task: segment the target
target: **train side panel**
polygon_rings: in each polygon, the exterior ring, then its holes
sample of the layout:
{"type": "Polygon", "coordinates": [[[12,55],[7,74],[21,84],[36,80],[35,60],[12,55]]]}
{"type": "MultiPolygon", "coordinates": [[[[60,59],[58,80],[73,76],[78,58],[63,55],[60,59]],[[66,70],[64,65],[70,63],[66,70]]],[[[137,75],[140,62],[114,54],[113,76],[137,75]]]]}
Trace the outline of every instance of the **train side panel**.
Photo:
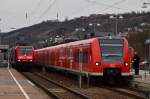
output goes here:
{"type": "Polygon", "coordinates": [[[129,47],[128,42],[125,38],[124,40],[124,63],[122,67],[123,67],[122,70],[122,76],[129,76],[130,74],[131,67],[130,62],[130,54],[129,49],[128,45],[129,47]]]}
{"type": "MultiPolygon", "coordinates": [[[[126,39],[122,39],[120,40],[124,42],[123,43],[109,44],[101,43],[101,38],[94,38],[86,40],[80,41],[79,41],[66,44],[63,44],[51,47],[40,49],[41,50],[36,50],[36,61],[35,59],[36,64],[46,65],[46,66],[68,71],[73,72],[79,73],[88,74],[92,76],[101,76],[110,75],[117,76],[115,75],[124,76],[130,76],[130,68],[131,70],[130,61],[129,50],[128,46],[128,42],[126,39]],[[117,62],[116,60],[114,60],[109,61],[106,59],[110,57],[117,58],[117,62]],[[119,52],[115,54],[114,51],[120,51],[120,54],[119,52]],[[113,53],[106,53],[107,51],[111,51],[113,53]],[[111,48],[112,46],[112,50],[111,48]],[[82,63],[81,61],[82,59],[82,63]]],[[[107,40],[108,39],[109,40],[108,38],[104,38],[107,40]]],[[[111,40],[113,40],[113,39],[109,39],[111,40]]]]}

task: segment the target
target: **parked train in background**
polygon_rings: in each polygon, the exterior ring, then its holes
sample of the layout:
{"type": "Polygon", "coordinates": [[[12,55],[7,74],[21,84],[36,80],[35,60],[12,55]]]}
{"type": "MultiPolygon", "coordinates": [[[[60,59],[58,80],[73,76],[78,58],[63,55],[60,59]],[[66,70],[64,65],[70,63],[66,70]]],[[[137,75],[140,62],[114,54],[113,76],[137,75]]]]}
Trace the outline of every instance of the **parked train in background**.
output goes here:
{"type": "Polygon", "coordinates": [[[34,60],[34,48],[31,46],[15,46],[17,47],[13,47],[10,52],[10,56],[9,61],[10,59],[10,64],[14,67],[20,70],[26,70],[30,69],[32,64],[34,60]]]}
{"type": "Polygon", "coordinates": [[[97,38],[85,39],[87,40],[76,41],[68,43],[44,48],[35,50],[35,59],[34,63],[38,65],[43,65],[47,67],[61,70],[68,71],[73,73],[91,76],[97,77],[114,78],[127,78],[127,79],[132,77],[131,71],[130,58],[130,54],[129,49],[128,42],[125,38],[117,37],[95,37],[97,38]]]}

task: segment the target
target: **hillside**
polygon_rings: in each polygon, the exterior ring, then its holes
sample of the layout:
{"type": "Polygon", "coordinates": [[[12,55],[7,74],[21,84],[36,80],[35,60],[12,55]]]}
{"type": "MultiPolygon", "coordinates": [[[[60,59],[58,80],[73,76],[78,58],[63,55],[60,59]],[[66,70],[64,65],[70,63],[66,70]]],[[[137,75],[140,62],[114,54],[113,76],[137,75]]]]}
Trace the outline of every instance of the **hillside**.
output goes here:
{"type": "MultiPolygon", "coordinates": [[[[20,44],[23,44],[32,45],[37,48],[42,47],[44,43],[47,43],[46,46],[50,46],[51,45],[54,38],[58,35],[59,35],[59,37],[67,38],[67,37],[72,35],[80,38],[81,39],[83,38],[85,34],[87,35],[95,31],[97,35],[99,32],[104,33],[108,32],[111,33],[115,33],[116,19],[110,19],[110,16],[116,16],[112,14],[107,14],[103,15],[99,14],[96,15],[91,15],[87,17],[84,16],[70,20],[66,19],[64,22],[54,21],[53,20],[43,21],[43,22],[29,27],[25,27],[14,31],[9,32],[3,35],[2,36],[3,40],[2,41],[3,44],[9,44],[12,46],[20,44]],[[90,26],[91,23],[95,25],[96,26],[90,26]],[[96,25],[101,24],[98,26],[96,25]]],[[[123,33],[130,33],[128,34],[130,43],[130,44],[135,47],[137,47],[137,45],[135,45],[135,43],[137,41],[132,40],[133,36],[134,35],[131,34],[135,34],[137,35],[142,33],[144,34],[146,30],[147,35],[149,32],[149,28],[150,22],[149,17],[150,19],[150,12],[145,12],[139,13],[131,12],[133,13],[128,13],[117,15],[118,32],[123,33]],[[118,18],[119,16],[123,16],[122,20],[118,18]],[[130,35],[132,35],[132,36],[129,36],[130,35]]],[[[142,45],[145,39],[149,37],[142,35],[144,36],[142,41],[142,45]]],[[[136,37],[140,40],[139,36],[136,37]]]]}

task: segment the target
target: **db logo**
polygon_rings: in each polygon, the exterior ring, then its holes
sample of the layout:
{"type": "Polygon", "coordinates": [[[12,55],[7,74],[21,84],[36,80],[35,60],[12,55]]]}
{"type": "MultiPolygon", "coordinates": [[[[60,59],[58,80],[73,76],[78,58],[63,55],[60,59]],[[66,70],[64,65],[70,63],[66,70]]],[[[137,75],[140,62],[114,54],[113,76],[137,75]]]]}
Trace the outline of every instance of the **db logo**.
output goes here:
{"type": "Polygon", "coordinates": [[[115,64],[110,64],[110,67],[115,67],[115,64]]]}

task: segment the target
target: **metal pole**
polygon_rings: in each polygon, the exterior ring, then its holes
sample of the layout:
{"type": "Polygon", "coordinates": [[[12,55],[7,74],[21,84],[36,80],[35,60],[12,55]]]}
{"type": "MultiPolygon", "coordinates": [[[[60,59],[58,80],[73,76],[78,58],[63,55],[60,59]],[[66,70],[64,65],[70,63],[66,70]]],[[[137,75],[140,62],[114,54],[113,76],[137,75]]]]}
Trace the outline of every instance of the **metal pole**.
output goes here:
{"type": "MultiPolygon", "coordinates": [[[[150,73],[150,43],[148,44],[149,46],[149,57],[148,61],[149,69],[149,75],[150,73]]],[[[150,30],[149,32],[149,40],[150,38],[150,30]]]]}
{"type": "Polygon", "coordinates": [[[8,69],[10,69],[10,65],[9,61],[10,63],[9,58],[9,48],[7,53],[8,55],[7,54],[8,58],[7,57],[8,61],[7,60],[8,63],[8,69]]]}
{"type": "Polygon", "coordinates": [[[147,78],[146,71],[145,69],[145,80],[147,78]]]}
{"type": "Polygon", "coordinates": [[[117,35],[118,29],[118,25],[117,27],[118,23],[117,15],[116,17],[115,28],[115,35],[117,35]]]}
{"type": "Polygon", "coordinates": [[[95,24],[96,26],[95,22],[93,25],[94,29],[94,34],[95,32],[95,24]]]}
{"type": "Polygon", "coordinates": [[[46,72],[45,67],[46,66],[43,66],[42,69],[43,74],[45,74],[45,70],[46,72]]]}
{"type": "Polygon", "coordinates": [[[79,88],[82,88],[82,76],[83,75],[79,74],[79,88]]]}
{"type": "Polygon", "coordinates": [[[89,74],[87,74],[87,88],[89,88],[90,78],[89,74]]]}

